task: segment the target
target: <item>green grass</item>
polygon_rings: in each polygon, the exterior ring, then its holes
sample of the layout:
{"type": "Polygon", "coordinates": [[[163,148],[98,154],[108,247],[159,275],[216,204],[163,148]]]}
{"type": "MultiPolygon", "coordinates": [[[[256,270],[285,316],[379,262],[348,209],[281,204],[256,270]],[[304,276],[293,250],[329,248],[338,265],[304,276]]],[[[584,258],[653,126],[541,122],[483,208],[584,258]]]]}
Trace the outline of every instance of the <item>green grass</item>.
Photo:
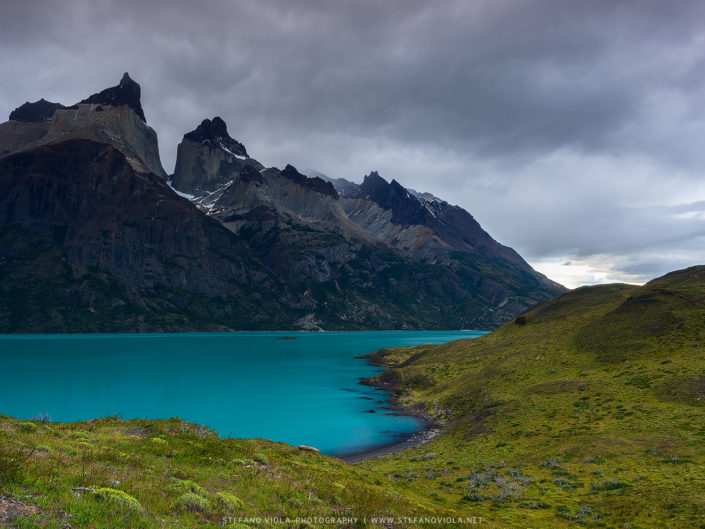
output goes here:
{"type": "MultiPolygon", "coordinates": [[[[429,515],[448,515],[450,510],[407,484],[363,469],[332,457],[302,451],[288,445],[261,440],[221,439],[208,429],[176,419],[153,421],[108,418],[89,423],[61,423],[31,422],[35,429],[26,428],[27,423],[0,415],[0,495],[37,505],[42,515],[22,520],[22,527],[61,527],[69,515],[71,527],[110,528],[140,528],[184,526],[189,527],[223,527],[223,519],[260,518],[261,522],[251,527],[288,527],[283,524],[266,524],[265,518],[345,517],[405,516],[412,512],[429,515]]],[[[355,527],[382,527],[369,521],[355,527]]],[[[331,527],[327,524],[312,523],[311,527],[331,527]]]]}
{"type": "MultiPolygon", "coordinates": [[[[207,429],[175,419],[156,421],[106,419],[88,424],[57,424],[0,417],[0,493],[39,505],[41,514],[21,520],[21,527],[61,527],[69,514],[71,527],[216,527],[226,523],[254,527],[308,527],[307,523],[271,524],[264,518],[359,517],[354,527],[409,527],[566,528],[570,527],[639,528],[705,528],[705,266],[667,275],[642,287],[615,285],[581,288],[533,308],[517,323],[511,323],[483,337],[440,345],[382,350],[372,357],[390,368],[371,381],[394,391],[400,403],[443,424],[442,433],[429,444],[354,465],[265,440],[220,439],[207,429]],[[372,516],[483,517],[481,525],[415,524],[401,518],[389,523],[373,523],[372,516]],[[258,516],[259,522],[243,521],[258,516]]],[[[341,526],[313,521],[312,527],[341,526]]]]}
{"type": "Polygon", "coordinates": [[[540,305],[525,314],[522,323],[510,323],[484,337],[435,346],[393,349],[378,352],[373,359],[390,368],[373,381],[396,391],[400,403],[445,423],[445,434],[425,446],[364,463],[363,468],[415,483],[429,495],[452,509],[465,502],[496,527],[674,527],[692,528],[705,527],[705,392],[705,268],[699,267],[667,275],[642,287],[612,285],[582,288],[540,305]],[[436,454],[431,460],[423,456],[432,452],[436,454]]]}

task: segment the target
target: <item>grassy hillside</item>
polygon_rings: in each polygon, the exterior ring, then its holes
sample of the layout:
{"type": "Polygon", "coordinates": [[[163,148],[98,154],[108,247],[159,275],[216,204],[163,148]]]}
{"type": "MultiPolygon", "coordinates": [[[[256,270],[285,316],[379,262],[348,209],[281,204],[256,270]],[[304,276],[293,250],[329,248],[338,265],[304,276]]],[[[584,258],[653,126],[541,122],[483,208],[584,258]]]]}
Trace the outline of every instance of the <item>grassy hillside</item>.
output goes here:
{"type": "Polygon", "coordinates": [[[449,511],[409,485],[346,463],[338,459],[263,440],[220,439],[209,429],[176,419],[158,421],[106,419],[86,423],[58,424],[19,420],[0,416],[0,527],[5,527],[7,511],[21,511],[11,527],[74,527],[89,528],[216,527],[331,527],[326,522],[297,522],[295,518],[332,517],[368,517],[369,522],[352,526],[381,526],[370,522],[373,516],[400,516],[410,513],[432,515],[449,511]],[[291,523],[268,522],[267,518],[291,518],[291,523]]]}
{"type": "Polygon", "coordinates": [[[377,377],[375,383],[397,389],[402,402],[446,423],[447,434],[426,446],[365,463],[363,467],[415,485],[418,491],[448,507],[470,509],[496,527],[642,527],[705,527],[705,283],[705,266],[668,274],[641,287],[614,285],[581,288],[538,306],[513,322],[482,338],[441,345],[381,351],[374,356],[378,362],[393,367],[377,377]]]}
{"type": "Polygon", "coordinates": [[[150,422],[110,419],[88,424],[49,424],[0,418],[0,527],[3,511],[30,509],[13,524],[27,527],[127,527],[222,526],[224,517],[261,517],[249,527],[427,527],[548,528],[581,527],[630,528],[705,528],[705,266],[667,275],[644,286],[611,285],[581,288],[542,304],[511,323],[479,339],[453,342],[444,345],[382,350],[373,359],[390,367],[371,382],[396,391],[401,404],[444,423],[443,434],[426,445],[355,465],[262,440],[222,440],[203,429],[176,419],[150,422]],[[372,516],[482,517],[481,524],[418,524],[401,519],[375,523],[372,516]],[[295,522],[296,517],[358,517],[357,524],[295,522]],[[267,524],[264,517],[291,517],[289,524],[267,524]]]}

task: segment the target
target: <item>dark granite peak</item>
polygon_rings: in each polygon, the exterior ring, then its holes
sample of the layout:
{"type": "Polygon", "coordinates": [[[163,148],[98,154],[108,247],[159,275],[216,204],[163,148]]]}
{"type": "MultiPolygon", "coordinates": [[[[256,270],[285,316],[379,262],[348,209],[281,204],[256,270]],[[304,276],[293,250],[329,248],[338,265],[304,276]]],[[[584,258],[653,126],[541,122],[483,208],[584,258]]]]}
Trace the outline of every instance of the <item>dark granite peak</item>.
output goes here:
{"type": "Polygon", "coordinates": [[[184,135],[184,138],[191,141],[208,144],[211,148],[220,147],[229,151],[233,154],[239,156],[249,157],[245,147],[239,142],[230,137],[228,132],[226,123],[218,115],[211,120],[205,118],[196,129],[184,135]]]}
{"type": "Polygon", "coordinates": [[[239,177],[242,182],[254,182],[263,183],[264,181],[261,173],[255,168],[248,164],[247,164],[240,170],[239,177]]]}
{"type": "Polygon", "coordinates": [[[382,177],[381,177],[377,171],[372,171],[364,177],[363,182],[363,186],[366,182],[368,185],[380,185],[389,183],[382,177]]]}
{"type": "Polygon", "coordinates": [[[339,195],[332,183],[324,180],[318,177],[309,178],[299,172],[296,168],[289,164],[288,163],[284,170],[280,173],[282,177],[286,178],[303,187],[311,189],[312,191],[331,196],[338,199],[339,195]]]}
{"type": "Polygon", "coordinates": [[[379,195],[385,192],[389,185],[387,181],[379,175],[377,171],[372,171],[371,173],[365,176],[362,183],[359,188],[360,197],[374,199],[374,197],[379,195]]]}
{"type": "Polygon", "coordinates": [[[307,177],[299,172],[293,165],[287,164],[285,168],[281,171],[281,175],[284,177],[302,185],[304,185],[307,177]]]}
{"type": "Polygon", "coordinates": [[[140,85],[130,78],[129,74],[126,72],[117,86],[108,88],[80,102],[82,104],[103,104],[113,106],[128,105],[143,121],[147,122],[141,105],[141,90],[140,85]]]}
{"type": "Polygon", "coordinates": [[[26,102],[22,105],[11,112],[9,119],[14,121],[39,123],[46,122],[51,120],[56,110],[66,108],[64,105],[47,101],[43,98],[33,103],[26,102]]]}
{"type": "Polygon", "coordinates": [[[421,202],[404,187],[395,180],[388,182],[373,170],[369,175],[365,176],[360,188],[359,197],[373,201],[381,207],[392,211],[391,223],[401,225],[427,224],[431,215],[421,202]]]}
{"type": "Polygon", "coordinates": [[[409,198],[413,197],[413,200],[418,200],[415,196],[411,195],[409,191],[407,189],[394,179],[390,182],[390,186],[396,190],[400,193],[404,193],[409,198]]]}

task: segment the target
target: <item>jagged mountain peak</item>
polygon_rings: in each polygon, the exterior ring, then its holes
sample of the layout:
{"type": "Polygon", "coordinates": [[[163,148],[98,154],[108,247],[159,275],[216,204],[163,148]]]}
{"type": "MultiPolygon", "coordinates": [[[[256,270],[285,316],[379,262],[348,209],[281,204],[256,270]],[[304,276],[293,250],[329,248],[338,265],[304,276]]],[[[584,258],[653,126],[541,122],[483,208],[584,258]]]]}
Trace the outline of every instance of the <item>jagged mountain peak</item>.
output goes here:
{"type": "Polygon", "coordinates": [[[393,179],[389,182],[379,175],[378,171],[373,171],[365,176],[363,182],[360,187],[361,196],[372,200],[382,205],[391,206],[390,200],[396,203],[408,201],[420,206],[419,200],[397,181],[393,179]]]}
{"type": "Polygon", "coordinates": [[[184,137],[193,141],[214,140],[221,137],[229,137],[227,129],[227,125],[219,116],[215,116],[212,120],[205,118],[197,128],[190,132],[185,134],[184,137]]]}
{"type": "Polygon", "coordinates": [[[133,91],[136,89],[139,90],[140,88],[139,84],[137,83],[130,77],[128,72],[125,72],[122,77],[118,87],[124,90],[133,91]]]}
{"type": "Polygon", "coordinates": [[[287,164],[284,170],[281,171],[281,176],[292,181],[301,186],[306,187],[316,192],[331,196],[339,199],[339,195],[332,183],[316,176],[310,178],[299,172],[294,166],[287,164]]]}
{"type": "Polygon", "coordinates": [[[212,120],[208,119],[204,119],[198,127],[192,131],[184,135],[185,139],[195,142],[208,145],[212,148],[220,148],[229,154],[239,157],[249,158],[245,146],[230,136],[227,129],[227,125],[223,119],[216,115],[212,120]]]}
{"type": "Polygon", "coordinates": [[[291,179],[296,178],[304,177],[305,179],[305,175],[301,174],[295,167],[290,164],[287,164],[283,170],[281,172],[282,176],[284,176],[291,179]]]}
{"type": "Polygon", "coordinates": [[[26,103],[11,113],[9,122],[0,124],[0,157],[45,144],[80,138],[113,145],[125,155],[132,166],[139,172],[152,172],[166,178],[166,173],[161,165],[156,132],[146,124],[140,101],[141,87],[126,72],[118,84],[69,107],[41,99],[34,103],[26,103]]]}
{"type": "Polygon", "coordinates": [[[363,181],[363,185],[368,184],[368,185],[381,184],[389,184],[383,177],[381,177],[377,171],[371,171],[369,174],[364,176],[363,181]]]}
{"type": "Polygon", "coordinates": [[[362,184],[359,187],[359,195],[362,197],[373,199],[383,193],[386,193],[389,183],[385,179],[381,177],[377,171],[373,171],[364,176],[362,184]]]}
{"type": "Polygon", "coordinates": [[[81,101],[80,104],[94,104],[116,106],[126,105],[136,112],[137,115],[146,123],[146,119],[141,104],[141,89],[139,84],[132,79],[126,71],[119,84],[92,95],[88,98],[81,101]]]}
{"type": "Polygon", "coordinates": [[[15,109],[10,114],[9,119],[13,121],[41,123],[51,121],[55,111],[66,107],[63,104],[50,102],[43,98],[33,103],[27,102],[15,109]]]}
{"type": "Polygon", "coordinates": [[[247,164],[258,170],[265,167],[250,156],[244,146],[229,135],[227,125],[221,117],[216,116],[211,119],[205,119],[193,130],[186,133],[178,147],[176,164],[170,184],[179,191],[200,198],[222,190],[232,182],[247,164]]]}

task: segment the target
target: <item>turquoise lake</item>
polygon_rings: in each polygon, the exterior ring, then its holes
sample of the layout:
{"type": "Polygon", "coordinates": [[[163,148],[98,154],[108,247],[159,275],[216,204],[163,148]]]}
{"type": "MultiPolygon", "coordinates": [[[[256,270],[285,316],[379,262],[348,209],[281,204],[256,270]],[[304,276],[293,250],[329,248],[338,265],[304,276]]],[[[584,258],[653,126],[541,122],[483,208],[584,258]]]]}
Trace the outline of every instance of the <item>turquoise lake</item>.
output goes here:
{"type": "Polygon", "coordinates": [[[460,331],[385,331],[371,332],[281,333],[275,332],[67,335],[0,335],[0,414],[26,419],[48,413],[53,421],[75,421],[115,415],[125,418],[179,418],[215,428],[223,437],[262,438],[289,443],[315,446],[325,453],[340,455],[392,443],[419,430],[423,426],[419,419],[391,414],[382,407],[388,404],[387,393],[358,384],[360,378],[372,376],[383,370],[355,357],[386,347],[435,343],[480,336],[482,332],[460,331]]]}

